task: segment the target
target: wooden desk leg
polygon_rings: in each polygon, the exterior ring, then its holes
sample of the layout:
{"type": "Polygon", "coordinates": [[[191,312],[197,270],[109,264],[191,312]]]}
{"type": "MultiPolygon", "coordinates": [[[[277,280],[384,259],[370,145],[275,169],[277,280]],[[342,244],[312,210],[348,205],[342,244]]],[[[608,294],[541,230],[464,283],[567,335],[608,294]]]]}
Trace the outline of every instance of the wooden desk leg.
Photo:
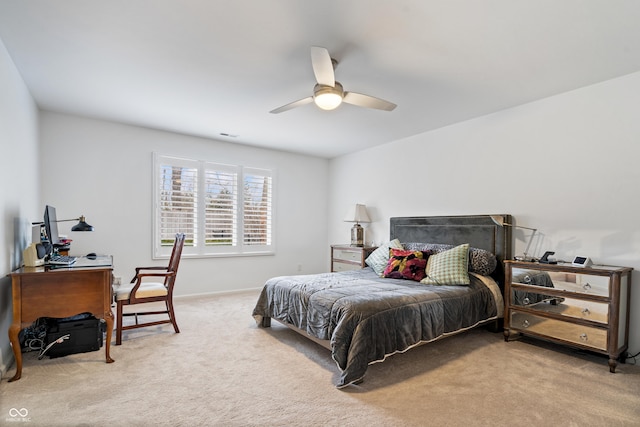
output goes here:
{"type": "Polygon", "coordinates": [[[111,358],[110,353],[110,346],[112,337],[114,322],[114,317],[112,311],[108,310],[105,314],[104,318],[106,323],[106,338],[105,349],[106,363],[113,363],[114,359],[111,358]]]}
{"type": "Polygon", "coordinates": [[[8,382],[18,381],[21,377],[22,369],[22,357],[21,348],[19,340],[19,333],[21,328],[19,323],[12,323],[8,331],[9,339],[11,343],[13,351],[16,364],[16,372],[14,376],[8,382]]]}

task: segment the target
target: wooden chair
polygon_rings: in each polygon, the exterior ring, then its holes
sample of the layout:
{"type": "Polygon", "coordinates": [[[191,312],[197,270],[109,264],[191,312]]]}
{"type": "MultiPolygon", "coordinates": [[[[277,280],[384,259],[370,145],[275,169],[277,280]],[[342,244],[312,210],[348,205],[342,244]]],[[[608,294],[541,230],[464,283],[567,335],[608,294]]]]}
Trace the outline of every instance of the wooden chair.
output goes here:
{"type": "Polygon", "coordinates": [[[178,233],[176,237],[168,266],[139,267],[135,268],[136,273],[129,284],[118,287],[115,293],[117,308],[116,345],[120,345],[122,340],[122,331],[167,323],[171,323],[176,333],[180,333],[175,317],[173,305],[173,290],[186,234],[178,233]],[[127,305],[142,304],[152,302],[164,302],[167,310],[123,313],[123,307],[127,305]],[[138,323],[138,316],[153,315],[161,315],[167,313],[168,319],[143,323],[138,323]],[[123,326],[123,316],[135,316],[135,324],[123,326]],[[148,277],[162,278],[162,280],[153,282],[142,280],[148,277]]]}

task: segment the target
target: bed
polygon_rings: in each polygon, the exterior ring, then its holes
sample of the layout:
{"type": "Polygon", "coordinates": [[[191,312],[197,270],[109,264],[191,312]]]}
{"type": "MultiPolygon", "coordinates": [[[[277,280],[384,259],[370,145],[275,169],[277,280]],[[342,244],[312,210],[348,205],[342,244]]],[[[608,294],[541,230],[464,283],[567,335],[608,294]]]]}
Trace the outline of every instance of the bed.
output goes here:
{"type": "MultiPolygon", "coordinates": [[[[343,388],[362,381],[369,364],[381,361],[393,354],[485,324],[493,324],[495,329],[503,314],[504,269],[502,261],[511,258],[511,228],[497,225],[488,214],[467,216],[400,217],[390,218],[390,240],[370,256],[367,267],[360,270],[318,274],[274,277],[265,283],[253,312],[257,325],[268,328],[274,319],[329,349],[341,373],[336,387],[343,388]],[[451,278],[440,273],[448,273],[451,260],[459,265],[451,278]],[[394,265],[403,265],[401,270],[393,272],[394,265]],[[460,263],[464,263],[465,274],[461,272],[460,263]]],[[[510,215],[501,215],[510,224],[510,215]]]]}

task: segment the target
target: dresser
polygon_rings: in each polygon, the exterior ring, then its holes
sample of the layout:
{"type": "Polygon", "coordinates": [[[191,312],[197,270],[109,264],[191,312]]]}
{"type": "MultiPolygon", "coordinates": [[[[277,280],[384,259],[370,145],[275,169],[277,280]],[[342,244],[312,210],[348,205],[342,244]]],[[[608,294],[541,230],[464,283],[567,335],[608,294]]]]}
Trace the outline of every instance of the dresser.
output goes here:
{"type": "Polygon", "coordinates": [[[335,272],[360,269],[366,267],[365,260],[377,247],[368,247],[370,246],[361,247],[346,245],[331,245],[331,272],[335,272]]]}
{"type": "Polygon", "coordinates": [[[594,265],[589,267],[578,267],[571,264],[546,264],[518,261],[505,261],[505,312],[504,327],[505,341],[520,334],[548,340],[578,348],[608,355],[610,372],[615,372],[618,361],[625,361],[627,356],[629,328],[631,277],[632,268],[611,266],[594,265]]]}

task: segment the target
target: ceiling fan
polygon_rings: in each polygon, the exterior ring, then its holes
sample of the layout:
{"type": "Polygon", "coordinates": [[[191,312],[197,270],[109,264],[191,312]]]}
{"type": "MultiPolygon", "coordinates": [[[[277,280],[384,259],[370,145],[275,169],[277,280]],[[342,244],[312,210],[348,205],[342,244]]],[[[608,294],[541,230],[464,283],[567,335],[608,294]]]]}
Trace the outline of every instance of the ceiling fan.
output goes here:
{"type": "Polygon", "coordinates": [[[357,106],[388,111],[394,110],[397,105],[382,99],[358,93],[344,91],[343,86],[335,80],[334,70],[338,63],[335,59],[331,58],[327,49],[322,47],[312,46],[311,51],[312,68],[317,82],[314,88],[313,95],[290,103],[270,111],[270,113],[277,114],[313,102],[320,108],[324,110],[332,110],[336,108],[343,102],[357,106]]]}

